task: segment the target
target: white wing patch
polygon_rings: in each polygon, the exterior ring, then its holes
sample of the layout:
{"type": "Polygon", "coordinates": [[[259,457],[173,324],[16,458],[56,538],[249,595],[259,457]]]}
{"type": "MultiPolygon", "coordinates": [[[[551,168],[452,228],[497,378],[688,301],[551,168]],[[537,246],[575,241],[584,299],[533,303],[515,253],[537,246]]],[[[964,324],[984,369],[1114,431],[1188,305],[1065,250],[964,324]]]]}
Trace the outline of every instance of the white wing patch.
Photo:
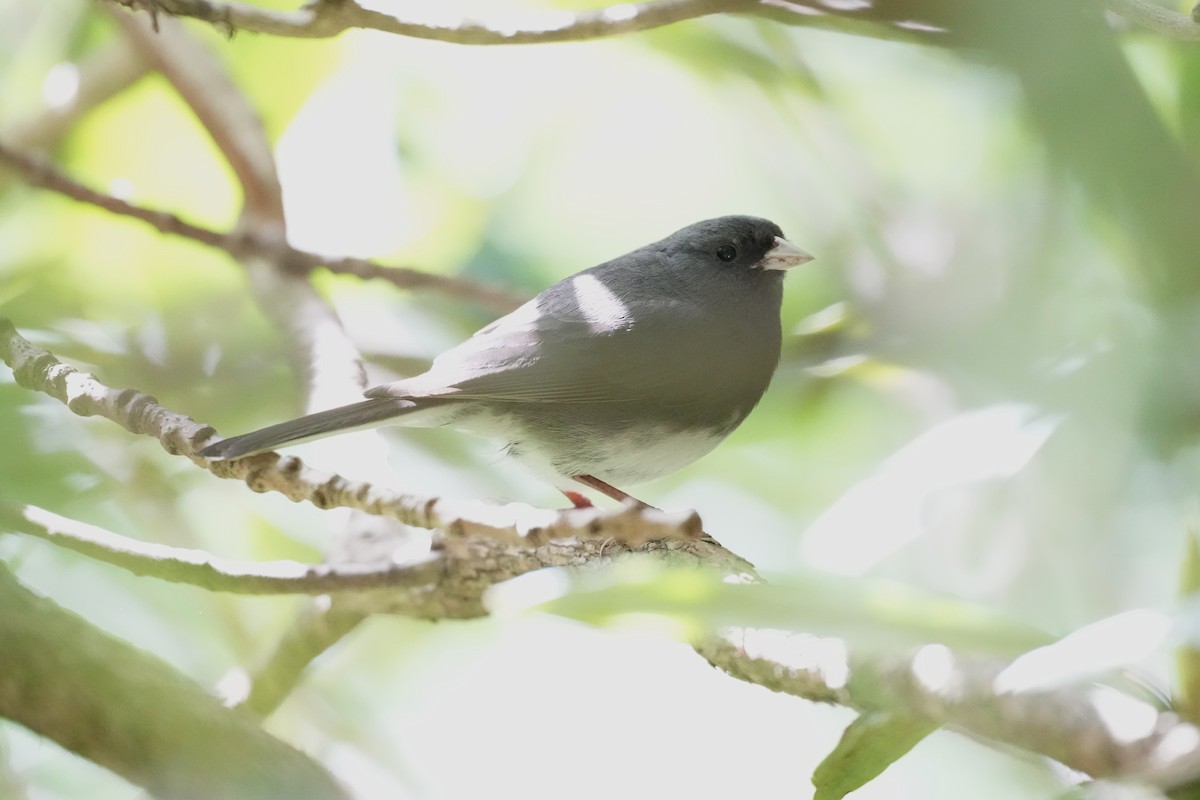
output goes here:
{"type": "Polygon", "coordinates": [[[582,274],[571,279],[571,285],[575,295],[580,313],[593,333],[603,333],[615,331],[627,327],[630,321],[629,311],[622,301],[600,281],[590,274],[582,274]]]}

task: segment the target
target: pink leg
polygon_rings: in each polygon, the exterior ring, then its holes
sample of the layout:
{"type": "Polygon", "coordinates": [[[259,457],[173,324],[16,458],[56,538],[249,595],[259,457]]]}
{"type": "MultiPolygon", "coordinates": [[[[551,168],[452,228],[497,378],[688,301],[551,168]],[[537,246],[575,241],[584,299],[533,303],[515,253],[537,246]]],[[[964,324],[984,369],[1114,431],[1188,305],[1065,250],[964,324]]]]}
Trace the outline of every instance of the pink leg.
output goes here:
{"type": "Polygon", "coordinates": [[[562,492],[572,504],[573,508],[587,508],[594,507],[592,503],[583,493],[567,490],[562,490],[562,492]]]}
{"type": "Polygon", "coordinates": [[[649,505],[604,481],[589,475],[577,475],[572,478],[578,482],[601,493],[619,502],[624,502],[630,499],[639,504],[645,506],[649,505]]]}

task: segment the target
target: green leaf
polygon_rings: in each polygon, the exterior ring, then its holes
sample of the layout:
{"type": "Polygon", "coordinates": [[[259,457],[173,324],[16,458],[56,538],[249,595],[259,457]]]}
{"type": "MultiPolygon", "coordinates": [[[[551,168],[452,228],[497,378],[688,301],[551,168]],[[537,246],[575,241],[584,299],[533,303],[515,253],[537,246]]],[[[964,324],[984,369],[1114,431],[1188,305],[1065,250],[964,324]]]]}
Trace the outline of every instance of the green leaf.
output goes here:
{"type": "Polygon", "coordinates": [[[1005,655],[1018,654],[1054,641],[1047,633],[994,610],[947,596],[888,581],[838,576],[811,571],[791,574],[763,583],[741,584],[727,583],[716,572],[669,567],[636,558],[575,580],[562,595],[540,606],[544,611],[594,624],[611,624],[652,614],[670,618],[680,631],[691,633],[731,626],[775,628],[841,637],[875,646],[902,646],[935,642],[962,649],[1005,655]]]}
{"type": "Polygon", "coordinates": [[[834,750],[822,761],[813,774],[812,781],[815,788],[814,800],[837,800],[870,782],[940,726],[923,716],[897,712],[872,712],[861,715],[847,727],[834,750]]]}

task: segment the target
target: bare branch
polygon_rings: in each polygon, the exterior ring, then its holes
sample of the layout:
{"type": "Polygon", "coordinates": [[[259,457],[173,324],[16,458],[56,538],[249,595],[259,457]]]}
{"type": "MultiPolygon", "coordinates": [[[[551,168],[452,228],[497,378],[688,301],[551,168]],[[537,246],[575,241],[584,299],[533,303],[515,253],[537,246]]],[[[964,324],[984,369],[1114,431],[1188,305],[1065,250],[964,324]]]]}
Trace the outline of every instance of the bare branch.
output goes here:
{"type": "Polygon", "coordinates": [[[406,267],[388,267],[362,258],[326,256],[293,248],[273,237],[262,237],[249,230],[233,233],[222,233],[187,222],[171,213],[140,207],[119,198],[94,190],[71,178],[44,159],[20,152],[0,142],[0,160],[31,185],[47,189],[122,216],[132,217],[150,225],[160,232],[187,238],[224,251],[238,261],[252,255],[275,260],[289,270],[303,273],[323,268],[338,274],[352,275],[366,280],[381,279],[405,290],[432,290],[501,312],[511,311],[527,298],[509,290],[465,279],[438,275],[406,267]]]}
{"type": "Polygon", "coordinates": [[[441,21],[416,21],[365,8],[352,0],[316,0],[295,11],[277,11],[243,3],[212,0],[110,0],[119,4],[204,20],[228,32],[245,31],[292,37],[317,38],[333,37],[349,29],[372,29],[405,36],[469,45],[529,44],[587,40],[641,31],[712,14],[742,12],[754,8],[757,0],[650,0],[646,2],[621,4],[588,11],[542,11],[537,20],[524,26],[506,22],[484,22],[463,18],[441,21]]]}
{"type": "Polygon", "coordinates": [[[244,196],[244,208],[253,210],[257,224],[272,228],[283,239],[283,215],[282,194],[271,150],[258,115],[232,81],[220,61],[204,46],[172,20],[159,19],[154,27],[146,24],[146,18],[133,16],[114,10],[110,15],[122,29],[129,40],[167,79],[191,109],[214,141],[237,177],[244,196]]]}
{"type": "Polygon", "coordinates": [[[1105,0],[1108,8],[1131,22],[1149,30],[1176,39],[1188,41],[1200,41],[1200,23],[1186,15],[1146,0],[1105,0]]]}
{"type": "Polygon", "coordinates": [[[1200,777],[1200,731],[1169,712],[1105,686],[1084,683],[1039,690],[1006,692],[998,689],[997,678],[1010,663],[1003,660],[957,654],[940,645],[929,645],[909,654],[881,654],[877,650],[843,653],[842,658],[831,658],[827,640],[787,631],[733,628],[698,645],[696,650],[714,665],[741,679],[812,700],[848,705],[864,711],[898,710],[922,715],[935,722],[1047,756],[1093,777],[1131,779],[1170,789],[1200,777]]]}
{"type": "Polygon", "coordinates": [[[8,319],[0,315],[0,359],[10,366],[19,385],[53,396],[81,416],[102,416],[134,433],[152,436],[171,454],[186,456],[220,477],[242,479],[256,492],[276,491],[295,501],[306,500],[321,508],[348,507],[391,518],[415,527],[438,529],[453,538],[484,537],[514,544],[534,545],[561,538],[611,539],[635,544],[654,539],[687,539],[701,536],[700,520],[694,511],[673,513],[631,504],[612,512],[597,508],[549,510],[518,504],[496,505],[480,502],[459,502],[399,492],[312,469],[297,458],[270,453],[236,461],[211,463],[194,454],[215,434],[214,429],[159,405],[153,397],[131,389],[114,390],[90,375],[81,373],[21,337],[8,319]]]}
{"type": "Polygon", "coordinates": [[[293,561],[249,562],[218,558],[204,551],[147,543],[111,532],[99,527],[61,516],[37,507],[26,506],[21,514],[28,523],[27,532],[60,546],[139,575],[192,585],[214,591],[248,594],[323,594],[342,591],[357,591],[385,587],[413,587],[434,584],[444,570],[442,554],[431,554],[422,559],[401,564],[386,562],[375,564],[305,564],[293,561]]]}

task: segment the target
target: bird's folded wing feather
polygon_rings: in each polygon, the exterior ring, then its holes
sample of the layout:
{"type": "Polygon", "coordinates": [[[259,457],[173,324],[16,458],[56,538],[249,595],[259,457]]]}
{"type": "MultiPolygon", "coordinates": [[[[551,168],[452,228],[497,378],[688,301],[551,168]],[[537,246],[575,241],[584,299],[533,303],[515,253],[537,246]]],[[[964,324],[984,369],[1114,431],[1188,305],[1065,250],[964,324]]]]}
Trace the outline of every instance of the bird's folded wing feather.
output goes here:
{"type": "Polygon", "coordinates": [[[539,309],[531,303],[492,324],[437,359],[425,375],[372,389],[367,396],[438,397],[531,403],[618,403],[651,401],[684,404],[690,401],[680,387],[694,387],[702,393],[707,368],[700,357],[706,345],[705,326],[683,307],[676,313],[656,313],[648,323],[614,315],[601,319],[571,305],[539,309]]]}

